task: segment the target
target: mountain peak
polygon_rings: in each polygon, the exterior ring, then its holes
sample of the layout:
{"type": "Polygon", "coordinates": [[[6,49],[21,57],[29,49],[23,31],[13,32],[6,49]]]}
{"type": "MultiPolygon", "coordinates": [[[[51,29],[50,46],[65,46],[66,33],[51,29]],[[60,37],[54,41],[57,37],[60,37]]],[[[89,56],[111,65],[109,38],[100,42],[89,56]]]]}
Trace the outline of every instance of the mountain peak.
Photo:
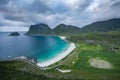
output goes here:
{"type": "Polygon", "coordinates": [[[31,25],[28,32],[27,33],[27,34],[32,35],[47,35],[45,34],[49,35],[52,34],[52,30],[48,25],[44,23],[40,23],[40,24],[31,25]]]}
{"type": "Polygon", "coordinates": [[[60,35],[72,35],[79,34],[81,30],[79,30],[81,29],[75,26],[63,24],[60,24],[54,28],[54,30],[55,34],[60,35]]]}

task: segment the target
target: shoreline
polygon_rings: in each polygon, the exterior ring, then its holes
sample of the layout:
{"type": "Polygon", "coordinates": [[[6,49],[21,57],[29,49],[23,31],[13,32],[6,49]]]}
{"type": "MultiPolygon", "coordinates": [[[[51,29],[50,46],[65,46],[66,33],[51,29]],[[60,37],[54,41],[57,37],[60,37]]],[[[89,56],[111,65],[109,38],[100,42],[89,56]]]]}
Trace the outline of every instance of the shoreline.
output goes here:
{"type": "MultiPolygon", "coordinates": [[[[36,65],[40,67],[44,67],[42,68],[47,67],[61,60],[70,54],[76,47],[74,43],[70,43],[67,49],[62,52],[54,58],[50,60],[43,62],[38,62],[36,65]]],[[[62,40],[65,40],[66,38],[67,37],[59,36],[62,40]]]]}
{"type": "Polygon", "coordinates": [[[57,36],[59,37],[63,40],[66,40],[66,37],[62,36],[57,36]]]}
{"type": "MultiPolygon", "coordinates": [[[[71,53],[76,47],[74,43],[68,41],[69,43],[69,44],[67,48],[67,49],[64,50],[54,58],[44,62],[36,62],[35,59],[29,59],[25,56],[20,56],[13,58],[10,57],[12,56],[7,56],[11,59],[5,60],[0,60],[0,61],[4,61],[17,60],[21,60],[27,62],[31,64],[33,64],[37,66],[42,69],[43,68],[44,68],[56,63],[57,62],[63,59],[71,53]]],[[[61,39],[66,41],[66,37],[62,36],[57,36],[61,38],[61,39]]]]}

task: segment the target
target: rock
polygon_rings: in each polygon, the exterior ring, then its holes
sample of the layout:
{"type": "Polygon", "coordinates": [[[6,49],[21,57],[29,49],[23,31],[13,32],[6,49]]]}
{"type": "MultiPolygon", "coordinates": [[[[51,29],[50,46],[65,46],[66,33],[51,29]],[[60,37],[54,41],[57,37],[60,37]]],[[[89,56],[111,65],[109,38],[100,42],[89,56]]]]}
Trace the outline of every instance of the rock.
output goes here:
{"type": "Polygon", "coordinates": [[[111,45],[113,46],[110,46],[109,51],[113,51],[120,50],[119,46],[115,45],[111,45]]]}
{"type": "Polygon", "coordinates": [[[21,35],[17,32],[14,32],[9,35],[10,36],[19,36],[21,35]]]}
{"type": "Polygon", "coordinates": [[[52,35],[52,33],[53,35],[52,30],[47,24],[42,23],[40,24],[31,25],[28,32],[27,31],[26,35],[52,35]]]}

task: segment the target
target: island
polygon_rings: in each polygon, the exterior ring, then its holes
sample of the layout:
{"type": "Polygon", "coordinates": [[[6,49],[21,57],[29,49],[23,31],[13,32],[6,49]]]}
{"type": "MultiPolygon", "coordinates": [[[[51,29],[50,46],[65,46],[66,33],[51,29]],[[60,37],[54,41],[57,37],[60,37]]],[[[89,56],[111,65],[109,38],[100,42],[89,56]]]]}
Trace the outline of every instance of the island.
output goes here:
{"type": "Polygon", "coordinates": [[[16,32],[12,32],[12,33],[8,35],[10,36],[20,36],[20,33],[16,32]]]}

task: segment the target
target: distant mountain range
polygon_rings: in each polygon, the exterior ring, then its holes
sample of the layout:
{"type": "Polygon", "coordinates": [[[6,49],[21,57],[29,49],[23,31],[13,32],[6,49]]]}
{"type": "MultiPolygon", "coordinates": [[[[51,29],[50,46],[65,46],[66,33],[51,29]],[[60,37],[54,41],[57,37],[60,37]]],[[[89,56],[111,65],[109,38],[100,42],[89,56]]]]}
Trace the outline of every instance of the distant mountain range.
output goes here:
{"type": "Polygon", "coordinates": [[[75,35],[80,33],[81,31],[81,29],[75,26],[69,25],[61,24],[59,25],[53,29],[53,32],[58,35],[75,35]]]}
{"type": "Polygon", "coordinates": [[[119,29],[120,31],[120,19],[109,19],[111,20],[101,21],[95,22],[91,24],[87,25],[82,28],[82,31],[89,32],[106,32],[113,31],[119,29]]]}
{"type": "Polygon", "coordinates": [[[56,28],[52,29],[46,24],[42,23],[42,24],[31,25],[28,32],[27,31],[27,35],[75,35],[80,33],[81,31],[80,32],[81,29],[75,26],[62,24],[58,25],[56,28]]]}
{"type": "Polygon", "coordinates": [[[78,35],[79,33],[88,32],[102,32],[117,31],[115,30],[120,31],[120,19],[109,19],[111,20],[102,21],[98,21],[91,24],[87,25],[82,28],[80,28],[76,26],[61,24],[60,24],[53,29],[51,29],[48,25],[43,23],[39,24],[31,25],[29,31],[26,33],[29,35],[78,35]]]}

